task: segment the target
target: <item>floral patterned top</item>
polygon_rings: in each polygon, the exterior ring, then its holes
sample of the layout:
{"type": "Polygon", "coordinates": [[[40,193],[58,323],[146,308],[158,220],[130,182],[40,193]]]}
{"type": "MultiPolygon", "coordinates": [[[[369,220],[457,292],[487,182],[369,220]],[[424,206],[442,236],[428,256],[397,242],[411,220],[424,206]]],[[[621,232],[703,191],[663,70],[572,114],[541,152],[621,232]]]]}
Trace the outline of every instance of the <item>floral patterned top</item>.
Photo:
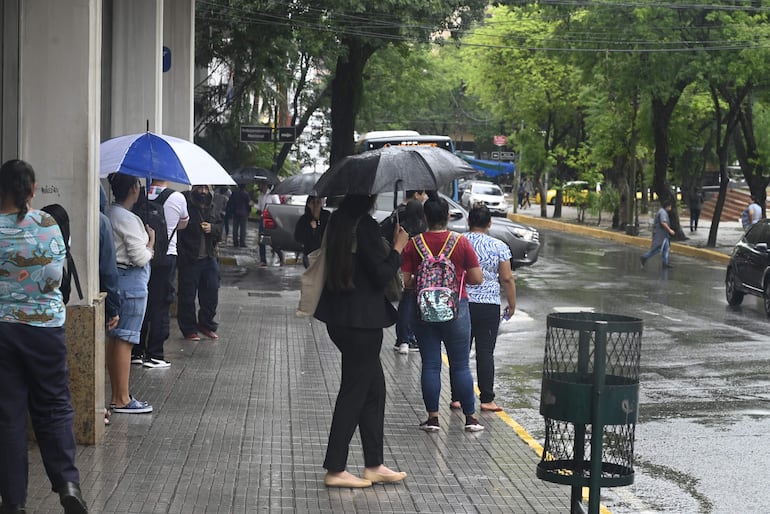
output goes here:
{"type": "Polygon", "coordinates": [[[481,232],[467,232],[465,236],[476,251],[483,274],[483,283],[478,285],[466,285],[470,303],[501,304],[501,289],[498,270],[501,262],[511,259],[511,251],[505,243],[481,232]]]}
{"type": "Polygon", "coordinates": [[[17,214],[0,214],[0,322],[22,323],[36,326],[59,327],[64,325],[66,312],[59,286],[61,282],[66,254],[64,242],[59,228],[53,217],[40,210],[30,210],[20,222],[16,222],[17,214]]]}

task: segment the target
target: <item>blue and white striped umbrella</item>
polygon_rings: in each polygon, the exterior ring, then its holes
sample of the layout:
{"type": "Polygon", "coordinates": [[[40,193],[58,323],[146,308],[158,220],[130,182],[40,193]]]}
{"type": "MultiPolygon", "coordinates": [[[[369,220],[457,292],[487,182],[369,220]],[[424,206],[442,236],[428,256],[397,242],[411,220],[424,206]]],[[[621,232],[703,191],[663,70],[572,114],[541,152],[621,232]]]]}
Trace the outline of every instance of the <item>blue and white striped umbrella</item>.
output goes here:
{"type": "Polygon", "coordinates": [[[199,146],[189,141],[165,135],[147,132],[121,136],[102,142],[100,146],[100,177],[107,177],[110,173],[117,172],[148,179],[157,179],[192,185],[235,185],[234,181],[223,167],[207,152],[199,146]]]}

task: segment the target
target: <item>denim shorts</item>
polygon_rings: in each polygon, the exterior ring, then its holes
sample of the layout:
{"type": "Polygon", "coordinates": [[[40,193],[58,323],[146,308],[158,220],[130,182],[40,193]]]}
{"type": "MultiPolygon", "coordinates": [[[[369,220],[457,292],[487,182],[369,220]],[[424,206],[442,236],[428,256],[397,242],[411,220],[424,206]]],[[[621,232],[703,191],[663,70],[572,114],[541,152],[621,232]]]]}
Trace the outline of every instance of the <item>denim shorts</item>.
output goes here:
{"type": "Polygon", "coordinates": [[[141,329],[146,309],[148,293],[147,285],[150,273],[150,267],[147,263],[144,267],[132,267],[125,269],[118,269],[118,293],[121,301],[120,318],[117,327],[110,332],[110,336],[137,345],[140,341],[141,329]]]}

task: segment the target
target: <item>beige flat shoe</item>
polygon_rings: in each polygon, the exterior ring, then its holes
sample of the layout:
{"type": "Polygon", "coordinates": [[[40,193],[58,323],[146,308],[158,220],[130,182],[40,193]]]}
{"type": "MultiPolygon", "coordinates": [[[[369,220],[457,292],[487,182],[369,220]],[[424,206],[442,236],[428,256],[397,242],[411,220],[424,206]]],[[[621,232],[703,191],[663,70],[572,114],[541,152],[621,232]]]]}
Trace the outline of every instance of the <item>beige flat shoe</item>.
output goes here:
{"type": "Polygon", "coordinates": [[[349,488],[364,488],[372,486],[372,481],[356,477],[349,478],[330,475],[326,474],[324,478],[324,483],[326,487],[349,488]]]}
{"type": "Polygon", "coordinates": [[[407,477],[407,473],[403,472],[381,473],[372,471],[365,469],[363,474],[364,478],[372,483],[393,483],[403,481],[407,477]]]}

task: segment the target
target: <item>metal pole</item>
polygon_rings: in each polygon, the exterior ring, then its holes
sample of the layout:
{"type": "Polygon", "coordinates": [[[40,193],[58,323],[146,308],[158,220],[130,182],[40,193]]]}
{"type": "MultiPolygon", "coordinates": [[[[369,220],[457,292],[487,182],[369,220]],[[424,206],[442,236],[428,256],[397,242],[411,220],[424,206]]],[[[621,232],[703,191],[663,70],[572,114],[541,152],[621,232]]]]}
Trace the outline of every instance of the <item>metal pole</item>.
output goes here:
{"type": "Polygon", "coordinates": [[[605,388],[607,329],[607,321],[596,321],[595,339],[593,385],[593,394],[591,410],[592,427],[591,432],[591,466],[589,484],[589,514],[598,514],[600,507],[600,494],[602,471],[603,435],[604,426],[601,406],[605,388]]]}
{"type": "MultiPolygon", "coordinates": [[[[583,476],[583,467],[585,459],[585,443],[586,429],[585,425],[581,423],[577,423],[574,428],[573,469],[572,471],[575,476],[583,476]]],[[[583,380],[589,373],[591,331],[579,331],[577,363],[578,380],[583,380]]],[[[571,488],[571,514],[582,514],[585,512],[582,505],[582,485],[573,485],[571,488]]]]}

